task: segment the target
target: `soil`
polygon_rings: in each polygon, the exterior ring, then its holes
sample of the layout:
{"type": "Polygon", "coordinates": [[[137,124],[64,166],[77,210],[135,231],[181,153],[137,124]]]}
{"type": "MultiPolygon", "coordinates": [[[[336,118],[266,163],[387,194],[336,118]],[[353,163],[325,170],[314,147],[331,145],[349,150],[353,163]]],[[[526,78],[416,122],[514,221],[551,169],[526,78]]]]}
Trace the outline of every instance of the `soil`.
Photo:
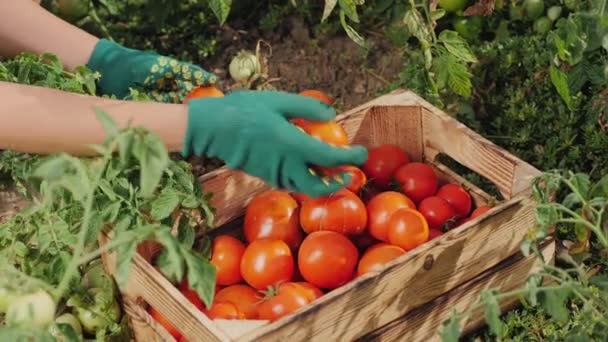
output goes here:
{"type": "MultiPolygon", "coordinates": [[[[267,77],[279,79],[270,84],[277,89],[292,92],[297,92],[307,89],[315,89],[323,91],[336,100],[335,106],[341,110],[349,109],[375,98],[381,90],[397,79],[399,73],[402,68],[402,51],[379,36],[364,35],[372,47],[367,53],[342,33],[328,37],[313,38],[309,27],[298,17],[290,17],[282,28],[270,34],[260,33],[257,29],[241,30],[226,26],[223,27],[221,52],[203,63],[222,78],[220,87],[224,89],[230,88],[233,82],[227,72],[229,63],[239,50],[246,49],[255,52],[258,41],[262,39],[272,47],[272,54],[268,56],[268,66],[267,77]]],[[[270,51],[262,45],[262,51],[270,51]]]]}

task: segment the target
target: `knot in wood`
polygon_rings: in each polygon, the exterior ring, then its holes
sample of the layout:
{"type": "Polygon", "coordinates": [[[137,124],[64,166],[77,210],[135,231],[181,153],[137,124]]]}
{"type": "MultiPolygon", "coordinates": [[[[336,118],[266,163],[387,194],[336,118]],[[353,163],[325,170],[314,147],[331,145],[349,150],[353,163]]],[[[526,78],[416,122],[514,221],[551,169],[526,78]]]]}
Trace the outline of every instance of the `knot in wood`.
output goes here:
{"type": "Polygon", "coordinates": [[[428,271],[429,270],[432,268],[434,262],[434,258],[433,255],[427,255],[425,258],[423,266],[424,269],[428,271]]]}

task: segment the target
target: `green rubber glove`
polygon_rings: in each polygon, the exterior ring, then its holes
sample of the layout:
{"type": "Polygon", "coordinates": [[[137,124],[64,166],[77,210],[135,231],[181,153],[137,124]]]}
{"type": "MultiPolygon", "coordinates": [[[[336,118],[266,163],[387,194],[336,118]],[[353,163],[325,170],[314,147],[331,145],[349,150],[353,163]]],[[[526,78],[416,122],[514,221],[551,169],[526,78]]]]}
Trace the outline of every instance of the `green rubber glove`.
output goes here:
{"type": "Polygon", "coordinates": [[[309,169],[314,165],[332,167],[343,165],[361,165],[367,160],[367,149],[361,146],[338,147],[332,146],[310,136],[291,123],[288,119],[299,118],[314,121],[329,121],[335,117],[335,110],[330,106],[309,97],[274,91],[240,91],[227,94],[225,97],[193,99],[188,102],[188,124],[183,149],[183,156],[193,154],[221,158],[229,168],[242,170],[250,175],[259,177],[272,187],[300,192],[316,198],[339,190],[350,182],[350,176],[345,173],[338,177],[323,180],[309,169]]]}
{"type": "Polygon", "coordinates": [[[195,65],[179,61],[153,52],[130,49],[105,39],[99,39],[88,62],[87,67],[102,74],[97,86],[103,95],[115,95],[121,99],[129,98],[129,87],[143,91],[157,101],[166,102],[180,103],[187,94],[196,86],[206,86],[214,84],[217,80],[216,76],[195,65]]]}

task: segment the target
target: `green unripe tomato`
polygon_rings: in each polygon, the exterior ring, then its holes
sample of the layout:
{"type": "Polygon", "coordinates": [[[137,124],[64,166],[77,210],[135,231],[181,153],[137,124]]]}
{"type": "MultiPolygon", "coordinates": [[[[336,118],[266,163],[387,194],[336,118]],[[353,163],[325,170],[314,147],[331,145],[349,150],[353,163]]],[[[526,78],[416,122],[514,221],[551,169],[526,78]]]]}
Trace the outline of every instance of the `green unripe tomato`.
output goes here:
{"type": "Polygon", "coordinates": [[[453,25],[455,31],[459,33],[462,37],[468,40],[473,40],[477,38],[481,32],[482,24],[482,20],[480,16],[471,16],[467,17],[459,17],[454,20],[453,25]]]}
{"type": "Polygon", "coordinates": [[[90,10],[90,0],[56,0],[55,4],[57,11],[57,13],[60,17],[72,22],[80,19],[86,16],[90,10]]]}
{"type": "Polygon", "coordinates": [[[535,20],[541,16],[544,12],[545,8],[544,1],[542,0],[525,0],[523,4],[523,8],[525,15],[528,20],[535,20]]]}
{"type": "Polygon", "coordinates": [[[535,32],[539,34],[545,34],[551,30],[552,25],[552,21],[547,17],[542,17],[538,18],[534,23],[533,27],[535,32]]]}
{"type": "Polygon", "coordinates": [[[39,289],[38,291],[20,296],[13,300],[8,306],[6,314],[6,319],[8,323],[27,327],[36,327],[40,328],[48,326],[53,321],[56,309],[56,304],[52,297],[47,292],[39,289]]]}
{"type": "Polygon", "coordinates": [[[551,6],[547,11],[547,17],[552,21],[556,21],[561,15],[562,11],[562,7],[560,6],[551,6]]]}
{"type": "Polygon", "coordinates": [[[464,10],[464,9],[468,2],[468,0],[440,0],[439,3],[439,7],[443,9],[447,12],[458,12],[464,10]]]}

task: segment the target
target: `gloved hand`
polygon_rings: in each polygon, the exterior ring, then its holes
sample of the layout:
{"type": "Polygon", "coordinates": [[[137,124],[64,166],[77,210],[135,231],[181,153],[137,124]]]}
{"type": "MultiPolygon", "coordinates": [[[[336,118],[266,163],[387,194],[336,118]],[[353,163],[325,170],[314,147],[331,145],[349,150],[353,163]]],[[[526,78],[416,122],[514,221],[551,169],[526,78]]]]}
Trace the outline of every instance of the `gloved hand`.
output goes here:
{"type": "Polygon", "coordinates": [[[272,187],[285,189],[303,193],[313,197],[323,196],[341,189],[350,182],[350,176],[345,173],[331,179],[322,179],[309,168],[314,165],[332,167],[348,164],[353,165],[361,165],[367,160],[367,149],[361,146],[334,147],[310,136],[291,123],[288,119],[299,118],[314,121],[329,121],[335,117],[335,110],[330,106],[308,97],[274,91],[240,91],[231,93],[223,97],[192,99],[188,102],[188,126],[183,148],[183,156],[193,154],[221,158],[229,168],[242,170],[250,175],[259,177],[272,187]]]}
{"type": "Polygon", "coordinates": [[[94,71],[98,71],[101,75],[98,86],[101,93],[107,95],[115,95],[122,100],[129,97],[129,87],[141,89],[156,100],[162,102],[180,103],[187,94],[196,86],[205,86],[214,84],[217,80],[216,76],[195,65],[179,61],[153,52],[130,49],[105,39],[99,39],[86,66],[94,71]]]}

